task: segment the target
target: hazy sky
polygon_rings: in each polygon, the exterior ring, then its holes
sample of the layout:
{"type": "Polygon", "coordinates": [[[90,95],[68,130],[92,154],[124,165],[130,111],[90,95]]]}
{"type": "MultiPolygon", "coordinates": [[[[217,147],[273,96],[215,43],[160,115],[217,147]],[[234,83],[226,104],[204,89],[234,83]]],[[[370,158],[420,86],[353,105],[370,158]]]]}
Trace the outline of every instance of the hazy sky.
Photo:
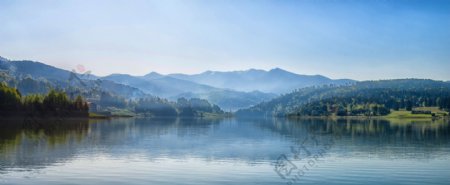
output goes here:
{"type": "Polygon", "coordinates": [[[242,70],[251,68],[266,69],[278,67],[301,74],[320,74],[334,78],[350,78],[359,80],[401,78],[411,77],[450,80],[450,1],[414,0],[355,0],[265,1],[258,0],[248,1],[233,0],[227,1],[212,0],[208,1],[170,1],[166,0],[154,1],[144,1],[130,0],[116,1],[82,0],[76,1],[0,0],[0,56],[15,60],[27,58],[70,70],[81,64],[96,74],[124,73],[141,75],[154,71],[162,73],[197,73],[207,70],[242,70]]]}

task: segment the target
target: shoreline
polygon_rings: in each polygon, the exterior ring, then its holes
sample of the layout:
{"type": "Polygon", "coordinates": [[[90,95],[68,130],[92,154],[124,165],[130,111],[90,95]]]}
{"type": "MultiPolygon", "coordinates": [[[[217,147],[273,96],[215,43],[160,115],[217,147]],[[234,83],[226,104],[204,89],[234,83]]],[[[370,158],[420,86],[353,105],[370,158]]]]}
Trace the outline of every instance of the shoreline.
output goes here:
{"type": "Polygon", "coordinates": [[[366,120],[373,119],[392,120],[431,120],[450,120],[450,117],[448,116],[434,117],[419,117],[421,116],[415,117],[399,117],[381,116],[286,116],[286,118],[291,119],[357,119],[366,120]]]}

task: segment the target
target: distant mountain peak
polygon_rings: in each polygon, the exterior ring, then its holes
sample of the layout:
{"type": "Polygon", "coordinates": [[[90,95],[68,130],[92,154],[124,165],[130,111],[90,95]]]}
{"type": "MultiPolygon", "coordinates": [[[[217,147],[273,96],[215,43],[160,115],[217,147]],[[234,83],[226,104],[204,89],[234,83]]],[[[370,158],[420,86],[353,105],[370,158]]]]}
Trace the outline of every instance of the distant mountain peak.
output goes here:
{"type": "Polygon", "coordinates": [[[111,74],[104,77],[121,77],[125,76],[129,77],[132,76],[128,74],[115,73],[111,74]]]}
{"type": "Polygon", "coordinates": [[[268,71],[270,73],[290,73],[295,74],[293,73],[288,71],[277,67],[275,68],[274,68],[268,71]]]}
{"type": "Polygon", "coordinates": [[[163,75],[159,73],[152,71],[154,72],[151,72],[143,76],[144,77],[148,79],[150,79],[161,78],[165,76],[166,75],[163,75]]]}
{"type": "Polygon", "coordinates": [[[239,71],[242,73],[263,73],[267,71],[260,69],[256,69],[252,68],[244,71],[239,71]]]}
{"type": "Polygon", "coordinates": [[[257,72],[268,72],[266,71],[261,69],[249,68],[251,69],[243,70],[226,71],[216,71],[208,70],[203,72],[199,74],[196,75],[208,75],[225,74],[233,73],[238,74],[242,74],[252,72],[250,73],[257,72]]]}
{"type": "Polygon", "coordinates": [[[272,69],[269,71],[287,71],[285,70],[284,70],[278,67],[272,69]]]}
{"type": "Polygon", "coordinates": [[[291,76],[289,77],[307,76],[308,75],[302,75],[291,72],[280,68],[276,68],[269,70],[267,73],[274,76],[281,76],[279,77],[283,76],[287,77],[291,76]]]}
{"type": "Polygon", "coordinates": [[[202,73],[200,74],[212,75],[218,72],[215,71],[208,70],[202,73]]]}
{"type": "Polygon", "coordinates": [[[9,60],[5,58],[0,56],[0,61],[6,61],[4,62],[8,61],[9,61],[9,60]]]}
{"type": "Polygon", "coordinates": [[[268,70],[255,69],[253,68],[245,70],[222,72],[209,70],[199,74],[190,75],[178,74],[172,74],[168,76],[180,79],[191,81],[197,83],[219,88],[237,90],[235,91],[251,92],[257,90],[266,93],[273,93],[278,94],[291,92],[292,90],[304,87],[319,85],[336,84],[347,84],[352,80],[333,80],[321,75],[305,75],[297,74],[278,67],[268,70]]]}

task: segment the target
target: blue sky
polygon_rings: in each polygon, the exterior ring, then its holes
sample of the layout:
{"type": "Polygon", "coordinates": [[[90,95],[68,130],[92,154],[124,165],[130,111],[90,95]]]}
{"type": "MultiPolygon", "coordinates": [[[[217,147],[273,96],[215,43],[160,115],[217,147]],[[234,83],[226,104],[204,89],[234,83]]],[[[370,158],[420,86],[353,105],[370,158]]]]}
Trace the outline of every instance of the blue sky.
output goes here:
{"type": "Polygon", "coordinates": [[[26,1],[0,0],[0,56],[12,59],[28,59],[35,60],[66,69],[72,69],[81,64],[96,74],[124,73],[141,75],[154,71],[162,73],[197,73],[207,70],[227,71],[232,70],[243,70],[251,68],[268,69],[278,67],[301,74],[320,74],[334,78],[350,78],[359,80],[403,78],[429,78],[450,81],[450,1],[416,0],[360,0],[244,1],[233,0],[227,1],[212,0],[208,1],[139,1],[135,0],[111,1],[70,1],[26,1]]]}

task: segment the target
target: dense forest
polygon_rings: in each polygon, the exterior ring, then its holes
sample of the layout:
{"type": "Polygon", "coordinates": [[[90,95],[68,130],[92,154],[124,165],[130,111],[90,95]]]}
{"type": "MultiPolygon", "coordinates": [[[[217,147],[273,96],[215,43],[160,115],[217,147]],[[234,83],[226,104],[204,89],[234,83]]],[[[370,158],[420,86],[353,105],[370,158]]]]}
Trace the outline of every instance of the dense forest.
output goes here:
{"type": "MultiPolygon", "coordinates": [[[[0,61],[0,80],[3,84],[2,96],[9,100],[2,101],[3,111],[18,112],[35,112],[35,110],[51,112],[55,110],[68,110],[73,112],[74,106],[68,106],[79,97],[90,104],[89,111],[100,114],[116,116],[122,115],[127,116],[137,115],[154,116],[173,116],[200,117],[215,114],[225,114],[218,106],[200,98],[204,98],[228,107],[232,105],[256,104],[255,106],[237,111],[236,116],[379,116],[386,115],[395,110],[413,110],[418,107],[436,107],[447,112],[450,108],[450,83],[441,81],[413,79],[367,81],[337,85],[327,85],[302,88],[287,94],[283,94],[271,100],[271,96],[267,96],[256,92],[251,94],[259,97],[244,96],[239,98],[227,99],[222,98],[223,93],[213,92],[211,96],[204,94],[195,97],[192,93],[185,93],[167,99],[148,94],[137,88],[97,77],[83,74],[76,74],[40,63],[28,61],[18,62],[13,62],[5,60],[0,61]],[[58,100],[70,102],[55,106],[44,105],[44,99],[48,96],[56,96],[58,100]],[[255,100],[261,98],[269,100],[258,104],[255,100]],[[235,99],[244,99],[248,102],[241,103],[235,99]],[[7,86],[15,88],[6,90],[7,86]]],[[[242,96],[238,93],[228,93],[228,97],[242,96]]]]}
{"type": "Polygon", "coordinates": [[[31,94],[23,97],[19,90],[10,87],[6,84],[2,82],[0,85],[0,116],[21,116],[25,115],[42,116],[56,116],[79,117],[87,117],[89,109],[88,103],[80,96],[78,96],[74,99],[68,98],[67,94],[61,91],[51,90],[47,95],[31,94]]]}
{"type": "Polygon", "coordinates": [[[191,117],[201,117],[207,114],[226,114],[219,106],[210,103],[206,100],[197,98],[192,98],[188,99],[184,98],[180,98],[175,102],[163,98],[152,96],[148,96],[144,98],[134,99],[127,99],[123,97],[106,92],[101,92],[96,96],[91,93],[84,93],[84,96],[93,97],[88,99],[94,103],[90,110],[94,112],[117,111],[125,111],[134,114],[147,116],[166,117],[170,116],[191,117]]]}
{"type": "MultiPolygon", "coordinates": [[[[177,99],[182,97],[189,98],[198,98],[205,99],[227,110],[236,110],[243,107],[247,107],[272,98],[277,94],[256,91],[248,92],[237,91],[232,89],[223,89],[196,83],[188,80],[175,78],[168,75],[163,75],[152,72],[144,76],[138,76],[114,74],[103,77],[96,76],[87,71],[77,71],[77,69],[67,70],[60,69],[43,63],[32,61],[17,61],[0,58],[0,81],[4,81],[11,87],[15,87],[19,89],[23,95],[41,93],[47,93],[50,89],[55,88],[69,92],[73,89],[90,92],[91,91],[100,91],[105,92],[128,99],[134,100],[150,96],[154,96],[167,99],[171,101],[177,101],[177,99]]],[[[89,99],[90,97],[82,95],[89,99]]]]}
{"type": "Polygon", "coordinates": [[[330,116],[334,115],[339,116],[380,116],[389,114],[391,110],[398,110],[400,109],[411,110],[416,107],[439,107],[440,109],[448,111],[450,108],[450,83],[430,80],[405,79],[403,80],[388,80],[359,82],[353,85],[345,86],[328,86],[304,88],[279,97],[268,102],[265,102],[248,109],[241,110],[236,113],[239,116],[330,116]]]}
{"type": "MultiPolygon", "coordinates": [[[[76,100],[79,95],[91,103],[89,111],[103,115],[107,115],[116,116],[141,114],[147,116],[172,116],[195,117],[201,117],[210,114],[225,114],[217,105],[212,104],[205,100],[197,98],[193,98],[187,99],[178,97],[178,101],[170,101],[166,99],[144,94],[137,94],[134,92],[127,92],[130,88],[123,88],[122,85],[118,85],[105,80],[100,82],[91,80],[82,80],[83,84],[80,84],[78,81],[72,82],[68,85],[61,82],[51,82],[44,78],[35,79],[27,75],[19,77],[15,77],[0,71],[0,79],[5,87],[15,87],[15,91],[20,92],[19,98],[22,103],[28,103],[31,101],[41,101],[44,97],[38,94],[56,93],[65,92],[66,99],[71,100],[76,100]],[[107,91],[104,89],[115,89],[115,91],[107,91]],[[57,91],[51,89],[58,87],[57,91]]],[[[21,109],[9,110],[14,112],[23,111],[23,105],[20,105],[21,109]]],[[[29,110],[42,110],[37,107],[29,110]]]]}
{"type": "Polygon", "coordinates": [[[97,98],[91,98],[91,109],[88,104],[81,96],[76,94],[80,94],[92,96],[94,92],[86,93],[82,93],[79,91],[72,91],[68,93],[51,89],[47,95],[31,94],[23,97],[18,89],[10,87],[4,83],[0,83],[0,115],[4,116],[9,115],[15,115],[32,114],[46,116],[88,116],[89,109],[93,112],[106,112],[112,109],[119,109],[128,110],[137,114],[142,114],[148,116],[170,116],[193,117],[202,117],[208,114],[225,114],[217,105],[210,104],[208,101],[196,98],[187,99],[183,98],[179,98],[177,102],[172,102],[162,98],[154,97],[143,98],[135,100],[128,100],[122,97],[111,94],[107,92],[100,92],[97,98]]]}
{"type": "Polygon", "coordinates": [[[211,104],[207,101],[202,99],[194,98],[188,99],[184,98],[180,98],[175,102],[171,102],[164,99],[158,98],[144,98],[138,100],[135,104],[135,112],[140,113],[161,116],[169,116],[192,117],[202,117],[209,113],[210,114],[224,114],[224,112],[216,105],[211,104]]]}

